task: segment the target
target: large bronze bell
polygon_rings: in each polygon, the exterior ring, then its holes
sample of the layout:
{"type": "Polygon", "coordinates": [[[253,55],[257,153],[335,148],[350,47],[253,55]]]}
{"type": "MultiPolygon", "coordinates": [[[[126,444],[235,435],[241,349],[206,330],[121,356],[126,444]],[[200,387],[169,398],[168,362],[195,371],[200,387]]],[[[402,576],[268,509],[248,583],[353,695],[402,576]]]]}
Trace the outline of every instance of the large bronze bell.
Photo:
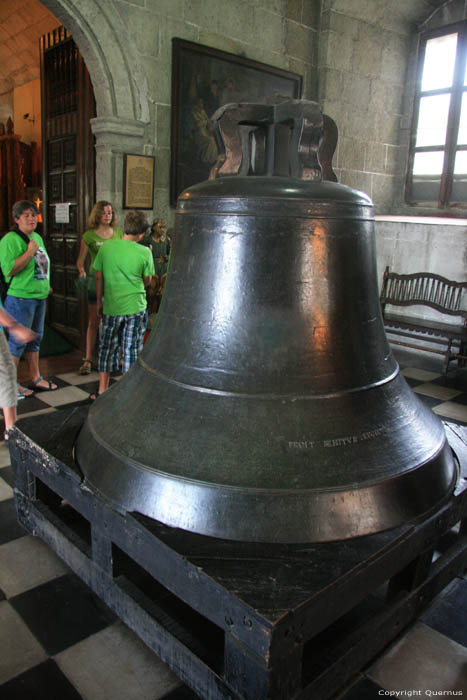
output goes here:
{"type": "Polygon", "coordinates": [[[211,179],[187,190],[179,197],[171,264],[157,323],[139,359],[126,376],[102,396],[91,409],[76,446],[76,457],[88,484],[121,511],[136,511],[175,527],[215,537],[247,541],[280,543],[337,540],[376,532],[423,517],[443,504],[455,486],[457,469],[440,420],[417,398],[405,381],[387,343],[380,313],[376,275],[372,205],[367,195],[333,182],[319,182],[318,145],[324,119],[314,103],[294,101],[275,105],[230,105],[216,113],[221,155],[211,179]]]}

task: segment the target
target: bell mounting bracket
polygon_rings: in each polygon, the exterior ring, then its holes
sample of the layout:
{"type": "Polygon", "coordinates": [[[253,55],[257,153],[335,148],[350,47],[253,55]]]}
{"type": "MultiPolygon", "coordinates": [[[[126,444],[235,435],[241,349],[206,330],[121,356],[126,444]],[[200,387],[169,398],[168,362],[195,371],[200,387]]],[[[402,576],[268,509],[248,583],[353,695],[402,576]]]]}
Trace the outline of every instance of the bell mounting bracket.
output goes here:
{"type": "Polygon", "coordinates": [[[288,100],[273,104],[258,104],[252,103],[223,105],[213,116],[214,130],[220,156],[211,170],[210,179],[227,175],[254,176],[278,176],[317,181],[323,179],[319,155],[319,149],[323,139],[325,122],[331,118],[324,116],[316,102],[302,100],[288,100]]]}

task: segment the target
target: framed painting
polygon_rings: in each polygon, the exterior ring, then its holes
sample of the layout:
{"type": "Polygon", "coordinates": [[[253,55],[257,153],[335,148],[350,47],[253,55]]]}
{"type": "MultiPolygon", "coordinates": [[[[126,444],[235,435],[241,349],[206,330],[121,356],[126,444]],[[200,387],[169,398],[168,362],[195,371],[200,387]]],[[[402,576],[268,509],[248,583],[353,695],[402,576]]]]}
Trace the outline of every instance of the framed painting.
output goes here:
{"type": "Polygon", "coordinates": [[[123,200],[123,209],[153,209],[154,182],[155,158],[151,156],[132,154],[124,154],[123,200]]]}
{"type": "Polygon", "coordinates": [[[172,112],[170,201],[175,206],[178,195],[189,186],[207,179],[211,168],[216,161],[218,153],[211,120],[215,111],[224,104],[245,102],[266,103],[285,97],[297,99],[301,97],[303,76],[229,53],[180,39],[174,38],[172,42],[172,112]]]}

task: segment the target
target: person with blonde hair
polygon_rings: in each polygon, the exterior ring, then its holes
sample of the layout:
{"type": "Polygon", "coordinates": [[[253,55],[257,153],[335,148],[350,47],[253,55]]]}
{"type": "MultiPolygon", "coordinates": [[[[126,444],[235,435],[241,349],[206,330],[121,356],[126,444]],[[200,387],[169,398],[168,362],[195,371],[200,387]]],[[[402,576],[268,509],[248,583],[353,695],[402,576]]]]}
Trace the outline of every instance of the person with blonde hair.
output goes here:
{"type": "Polygon", "coordinates": [[[121,240],[124,234],[118,227],[118,217],[111,203],[101,199],[94,206],[88,218],[88,229],[82,236],[79,254],[76,264],[79,272],[80,279],[87,279],[88,323],[86,334],[85,356],[79,369],[79,374],[86,375],[90,373],[92,368],[92,359],[99,327],[100,319],[97,312],[97,304],[95,282],[95,273],[93,269],[93,264],[101,246],[107,241],[113,239],[121,240]],[[85,262],[89,253],[90,259],[88,272],[86,272],[85,262]]]}

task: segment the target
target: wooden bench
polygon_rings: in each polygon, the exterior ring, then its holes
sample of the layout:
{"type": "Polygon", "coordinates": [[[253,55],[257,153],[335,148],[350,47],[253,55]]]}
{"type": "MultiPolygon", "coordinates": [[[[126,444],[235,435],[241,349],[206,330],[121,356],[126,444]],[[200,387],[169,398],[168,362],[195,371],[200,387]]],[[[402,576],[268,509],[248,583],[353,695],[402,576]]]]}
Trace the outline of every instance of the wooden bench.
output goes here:
{"type": "Polygon", "coordinates": [[[467,282],[457,282],[435,274],[429,273],[399,274],[391,271],[386,267],[383,278],[380,300],[384,323],[386,332],[408,340],[399,340],[388,338],[390,343],[433,352],[444,356],[444,374],[447,375],[450,361],[456,360],[461,364],[465,364],[467,344],[467,294],[467,282]],[[436,310],[441,314],[457,318],[457,322],[449,323],[428,319],[423,319],[388,313],[385,305],[400,306],[426,306],[436,310]],[[409,339],[425,342],[421,345],[409,341],[409,339]],[[430,347],[434,345],[444,347],[430,347]]]}

